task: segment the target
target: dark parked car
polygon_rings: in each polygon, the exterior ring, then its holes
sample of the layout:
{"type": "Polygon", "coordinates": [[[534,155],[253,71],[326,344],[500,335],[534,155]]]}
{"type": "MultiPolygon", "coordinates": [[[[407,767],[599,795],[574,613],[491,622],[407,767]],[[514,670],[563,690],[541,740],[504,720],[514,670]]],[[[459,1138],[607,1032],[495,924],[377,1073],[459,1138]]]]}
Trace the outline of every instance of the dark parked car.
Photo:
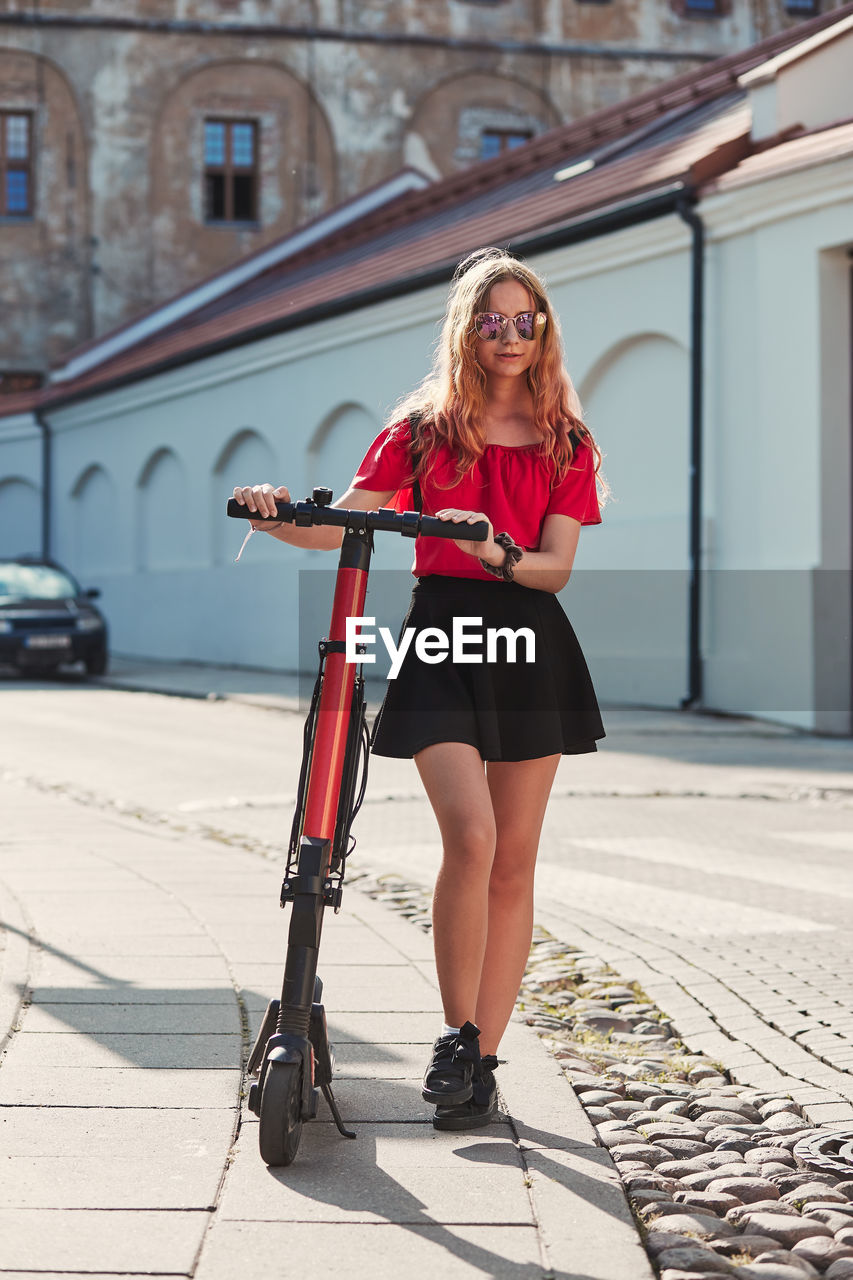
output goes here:
{"type": "Polygon", "coordinates": [[[82,661],[89,675],[101,675],[106,672],[108,659],[107,625],[103,617],[92,601],[100,595],[99,589],[84,590],[71,574],[53,562],[26,557],[13,560],[0,560],[0,663],[13,665],[22,670],[45,672],[66,664],[82,661]]]}

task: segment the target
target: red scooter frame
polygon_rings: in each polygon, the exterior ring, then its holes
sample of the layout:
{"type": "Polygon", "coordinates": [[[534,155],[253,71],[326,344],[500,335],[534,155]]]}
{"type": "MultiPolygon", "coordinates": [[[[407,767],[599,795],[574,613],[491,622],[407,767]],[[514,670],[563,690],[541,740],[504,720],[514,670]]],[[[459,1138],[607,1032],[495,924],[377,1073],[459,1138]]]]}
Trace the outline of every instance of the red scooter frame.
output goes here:
{"type": "MultiPolygon", "coordinates": [[[[297,1155],[304,1120],[316,1117],[320,1090],[325,1096],[339,1131],[350,1139],[357,1136],[345,1128],[331,1090],[335,1059],[329,1041],[317,963],[325,907],[340,908],[346,860],[355,842],[349,830],[362,801],[366,785],[369,744],[362,669],[346,659],[346,618],[363,616],[374,529],[414,536],[459,537],[457,525],[415,512],[398,513],[390,509],[369,512],[331,507],[332,490],[316,487],[311,498],[299,503],[279,503],[271,520],[292,522],[298,526],[331,525],[344,528],[328,638],[319,641],[320,665],[304,732],[303,760],[280,905],[292,904],[281,999],[270,1002],[248,1063],[248,1073],[259,1077],[250,1087],[248,1105],[259,1117],[260,1156],[271,1166],[290,1165],[297,1155]],[[356,794],[359,759],[363,770],[356,794]]],[[[489,535],[486,522],[464,526],[465,539],[482,542],[489,535]]],[[[262,519],[232,498],[227,504],[229,517],[262,519]]]]}

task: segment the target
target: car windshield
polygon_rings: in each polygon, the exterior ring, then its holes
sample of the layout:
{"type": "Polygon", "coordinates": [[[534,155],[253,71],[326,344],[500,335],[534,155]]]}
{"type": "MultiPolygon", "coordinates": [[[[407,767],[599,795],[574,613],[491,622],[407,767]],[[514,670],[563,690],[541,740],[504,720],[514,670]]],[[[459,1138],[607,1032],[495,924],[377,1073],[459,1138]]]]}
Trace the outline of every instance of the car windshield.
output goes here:
{"type": "Polygon", "coordinates": [[[45,565],[10,563],[0,562],[0,601],[7,599],[63,599],[74,598],[80,594],[78,586],[70,576],[60,570],[45,565]]]}

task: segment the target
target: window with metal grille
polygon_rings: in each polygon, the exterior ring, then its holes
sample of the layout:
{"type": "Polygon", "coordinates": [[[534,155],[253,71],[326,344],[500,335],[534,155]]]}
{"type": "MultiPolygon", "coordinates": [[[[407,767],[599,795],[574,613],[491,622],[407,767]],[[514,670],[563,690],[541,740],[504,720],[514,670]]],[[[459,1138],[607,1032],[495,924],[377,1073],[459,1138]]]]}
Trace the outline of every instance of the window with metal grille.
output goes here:
{"type": "Polygon", "coordinates": [[[257,222],[259,180],[257,158],[257,124],[253,121],[221,120],[208,119],[204,126],[204,193],[205,221],[210,222],[257,222]]]}
{"type": "Polygon", "coordinates": [[[480,141],[480,159],[487,159],[493,158],[505,152],[521,145],[531,139],[533,135],[531,131],[515,130],[503,130],[490,129],[482,131],[480,141]]]}
{"type": "Polygon", "coordinates": [[[26,113],[6,111],[0,113],[0,215],[24,217],[33,214],[32,117],[26,113]]]}

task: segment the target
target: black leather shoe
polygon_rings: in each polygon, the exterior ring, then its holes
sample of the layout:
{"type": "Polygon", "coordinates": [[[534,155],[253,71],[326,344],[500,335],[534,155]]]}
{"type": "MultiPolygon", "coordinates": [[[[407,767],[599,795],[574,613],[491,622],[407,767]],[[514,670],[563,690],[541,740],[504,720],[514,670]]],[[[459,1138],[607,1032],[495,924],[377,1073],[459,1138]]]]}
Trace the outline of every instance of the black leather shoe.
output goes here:
{"type": "Polygon", "coordinates": [[[472,1079],[472,1097],[460,1105],[438,1105],[433,1118],[433,1127],[439,1130],[462,1130],[482,1127],[489,1124],[497,1113],[497,1093],[494,1071],[499,1064],[496,1055],[486,1055],[481,1059],[472,1079]]]}
{"type": "Polygon", "coordinates": [[[472,1097],[472,1079],[480,1064],[479,1041],[479,1030],[472,1022],[466,1022],[457,1033],[442,1036],[435,1042],[432,1059],[423,1079],[422,1097],[427,1101],[436,1104],[453,1105],[464,1103],[472,1097]]]}

